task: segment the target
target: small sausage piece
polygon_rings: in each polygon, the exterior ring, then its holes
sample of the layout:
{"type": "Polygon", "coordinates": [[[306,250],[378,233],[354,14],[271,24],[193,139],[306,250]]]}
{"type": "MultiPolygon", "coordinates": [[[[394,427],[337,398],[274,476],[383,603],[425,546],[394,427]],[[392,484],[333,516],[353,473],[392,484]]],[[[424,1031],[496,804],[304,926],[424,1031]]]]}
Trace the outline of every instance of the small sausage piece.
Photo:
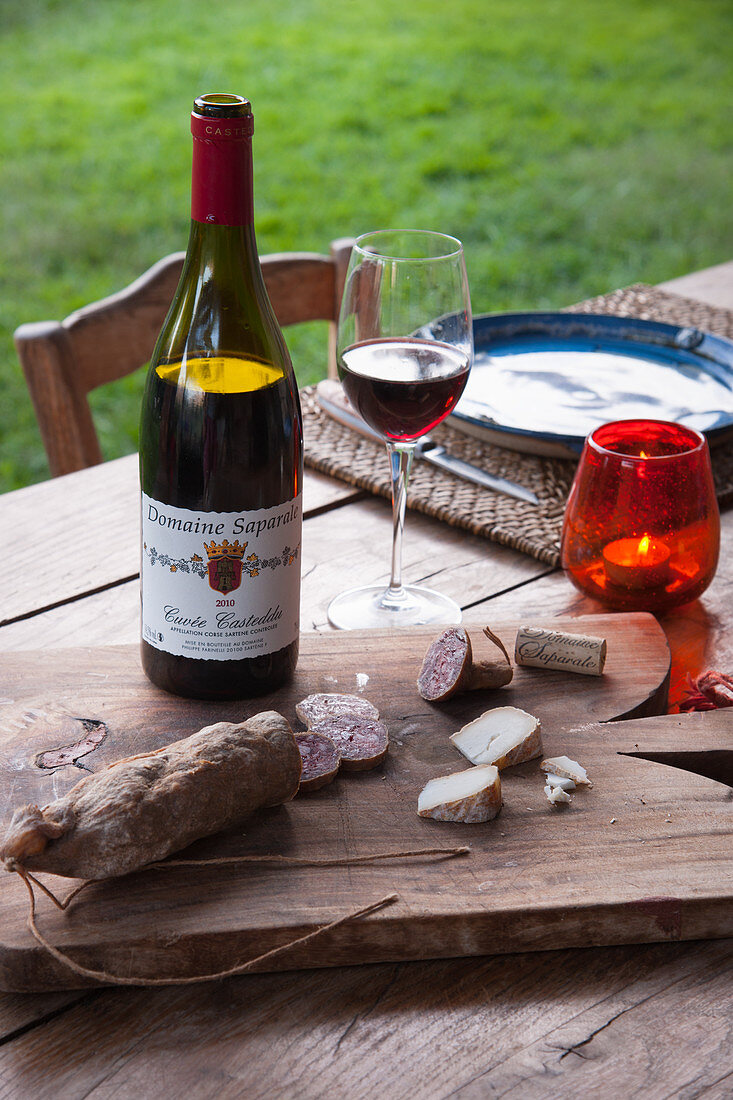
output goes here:
{"type": "Polygon", "coordinates": [[[476,660],[471,638],[465,629],[460,627],[449,627],[430,646],[425,656],[417,681],[418,692],[426,701],[435,702],[446,701],[457,693],[471,690],[500,688],[512,680],[513,672],[508,655],[500,639],[486,627],[476,640],[486,648],[487,640],[493,649],[486,655],[476,660]],[[499,650],[500,657],[494,650],[499,650]]]}
{"type": "Polygon", "coordinates": [[[295,734],[302,761],[302,770],[299,791],[314,791],[328,784],[334,780],[338,772],[341,758],[338,750],[331,738],[319,733],[308,732],[295,734]]]}
{"type": "Polygon", "coordinates": [[[351,714],[337,714],[314,725],[309,732],[325,735],[333,741],[341,756],[341,767],[346,771],[358,771],[369,770],[380,764],[388,752],[388,733],[386,725],[380,721],[351,714]]]}

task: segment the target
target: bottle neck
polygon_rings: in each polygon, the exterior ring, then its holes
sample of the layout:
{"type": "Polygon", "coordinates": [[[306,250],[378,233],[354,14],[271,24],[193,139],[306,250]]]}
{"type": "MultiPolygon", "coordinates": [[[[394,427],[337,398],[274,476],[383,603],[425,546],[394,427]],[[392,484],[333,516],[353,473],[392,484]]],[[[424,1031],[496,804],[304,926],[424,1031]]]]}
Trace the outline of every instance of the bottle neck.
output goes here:
{"type": "Polygon", "coordinates": [[[213,280],[223,288],[228,287],[232,293],[237,289],[251,288],[252,284],[261,282],[262,278],[253,223],[237,225],[218,225],[211,222],[202,222],[192,217],[186,253],[185,271],[192,270],[198,272],[197,280],[200,285],[208,284],[213,280]]]}
{"type": "Polygon", "coordinates": [[[195,223],[207,225],[252,227],[253,223],[252,118],[214,119],[193,114],[191,121],[193,140],[192,183],[192,218],[195,223]]]}

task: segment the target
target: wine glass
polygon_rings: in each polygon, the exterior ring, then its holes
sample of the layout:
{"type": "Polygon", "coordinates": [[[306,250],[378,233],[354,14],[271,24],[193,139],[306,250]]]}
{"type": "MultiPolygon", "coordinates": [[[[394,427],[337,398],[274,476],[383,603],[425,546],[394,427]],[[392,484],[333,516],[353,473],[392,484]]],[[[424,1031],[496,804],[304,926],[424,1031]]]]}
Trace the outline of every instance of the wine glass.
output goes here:
{"type": "Polygon", "coordinates": [[[473,334],[469,290],[461,241],[441,233],[415,230],[370,232],[357,239],[349,262],[338,328],[338,369],[346,394],[361,417],[386,440],[392,480],[393,534],[390,586],[369,586],[349,590],[336,597],[328,606],[328,618],[335,627],[347,629],[461,622],[461,609],[451,598],[425,587],[401,584],[401,556],[407,485],[417,439],[439,424],[454,408],[466,384],[473,357],[473,334]]]}

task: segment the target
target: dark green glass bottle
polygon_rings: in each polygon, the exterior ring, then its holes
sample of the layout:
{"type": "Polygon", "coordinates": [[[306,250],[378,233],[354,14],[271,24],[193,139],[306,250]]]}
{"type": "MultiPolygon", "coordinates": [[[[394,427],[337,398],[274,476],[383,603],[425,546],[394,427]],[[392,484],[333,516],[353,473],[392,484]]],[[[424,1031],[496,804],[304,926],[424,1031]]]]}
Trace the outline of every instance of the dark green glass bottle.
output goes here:
{"type": "Polygon", "coordinates": [[[263,283],[254,234],[251,144],[254,120],[249,101],[231,94],[207,94],[196,99],[190,122],[193,136],[192,217],[189,244],[180,282],[150,362],[141,414],[140,469],[142,496],[142,664],[152,683],[179,695],[212,699],[242,698],[266,693],[292,675],[298,655],[302,505],[302,421],[292,364],[263,283]]]}

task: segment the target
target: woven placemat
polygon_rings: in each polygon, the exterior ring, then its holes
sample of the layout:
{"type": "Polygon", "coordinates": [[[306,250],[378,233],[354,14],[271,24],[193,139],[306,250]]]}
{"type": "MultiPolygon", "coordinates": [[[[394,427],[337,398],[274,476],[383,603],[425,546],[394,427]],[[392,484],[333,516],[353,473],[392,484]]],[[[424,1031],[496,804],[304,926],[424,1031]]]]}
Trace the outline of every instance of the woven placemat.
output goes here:
{"type": "MultiPolygon", "coordinates": [[[[472,484],[418,460],[414,463],[408,490],[408,507],[525,553],[549,565],[557,566],[563,513],[577,461],[526,455],[484,442],[443,423],[431,435],[455,455],[490,472],[524,485],[535,492],[540,505],[525,503],[472,484]]],[[[392,494],[385,446],[363,438],[325,414],[315,400],[315,388],[311,387],[301,391],[304,422],[305,463],[312,468],[387,498],[392,494]]],[[[733,339],[733,312],[641,284],[637,284],[569,307],[568,312],[605,313],[695,327],[733,339]]],[[[713,449],[713,469],[720,506],[733,503],[733,446],[728,443],[713,449]]]]}

